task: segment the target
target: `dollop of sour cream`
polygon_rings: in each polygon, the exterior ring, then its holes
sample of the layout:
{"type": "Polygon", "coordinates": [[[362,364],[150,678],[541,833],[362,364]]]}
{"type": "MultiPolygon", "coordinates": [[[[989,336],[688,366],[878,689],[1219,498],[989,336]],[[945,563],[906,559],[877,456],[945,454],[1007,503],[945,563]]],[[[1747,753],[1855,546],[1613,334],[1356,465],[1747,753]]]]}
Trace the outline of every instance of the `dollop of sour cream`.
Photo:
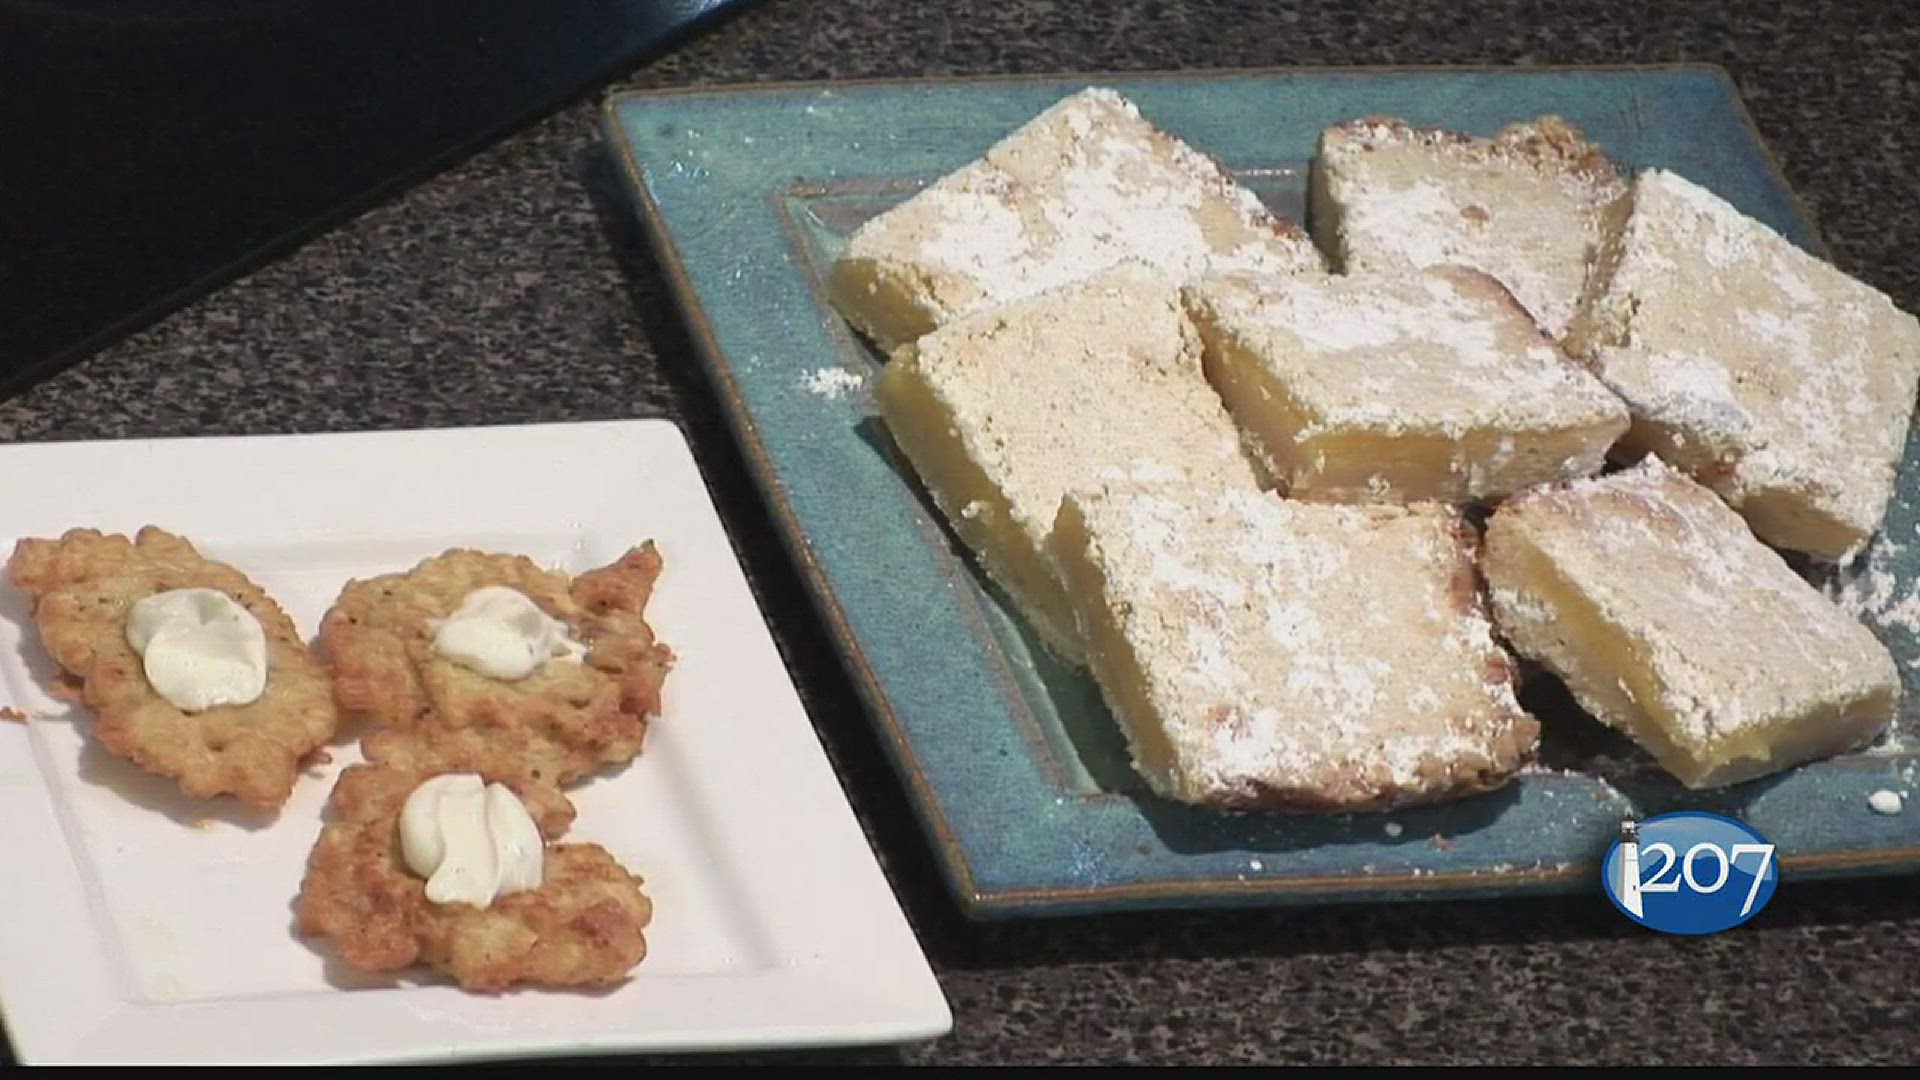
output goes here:
{"type": "Polygon", "coordinates": [[[459,607],[447,618],[434,625],[433,649],[441,656],[490,678],[512,681],[528,677],[551,659],[562,658],[578,661],[586,649],[568,636],[567,625],[546,615],[528,596],[510,587],[488,586],[468,592],[459,607]]]}
{"type": "Polygon", "coordinates": [[[268,671],[266,635],[260,623],[247,609],[219,590],[200,588],[166,590],[133,603],[124,629],[127,642],[141,658],[146,679],[158,695],[183,712],[200,712],[217,706],[250,704],[264,693],[268,671]]]}
{"type": "Polygon", "coordinates": [[[403,804],[399,825],[403,860],[412,872],[426,880],[426,898],[436,903],[465,903],[485,909],[499,896],[538,888],[543,877],[544,843],[526,807],[512,791],[500,783],[486,784],[474,773],[436,775],[420,784],[403,804]]]}

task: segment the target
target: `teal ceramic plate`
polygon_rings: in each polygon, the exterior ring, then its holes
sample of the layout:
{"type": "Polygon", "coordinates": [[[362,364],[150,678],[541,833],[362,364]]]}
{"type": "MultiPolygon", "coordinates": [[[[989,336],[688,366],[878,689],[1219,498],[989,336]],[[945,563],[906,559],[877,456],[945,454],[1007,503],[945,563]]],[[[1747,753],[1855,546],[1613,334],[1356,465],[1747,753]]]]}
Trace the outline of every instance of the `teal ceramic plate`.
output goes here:
{"type": "MultiPolygon", "coordinates": [[[[1045,914],[1142,907],[1438,897],[1597,887],[1597,860],[1622,819],[1693,806],[1744,817],[1779,845],[1789,877],[1883,870],[1920,863],[1920,808],[1882,817],[1867,806],[1875,790],[1908,791],[1915,759],[1899,742],[1710,795],[1688,794],[1551,695],[1532,702],[1549,727],[1543,766],[1500,793],[1421,811],[1330,817],[1219,814],[1173,805],[1148,795],[1129,769],[1121,739],[1092,684],[1049,660],[957,549],[908,476],[873,414],[866,387],[879,361],[823,302],[822,275],[852,228],[959,165],[1058,98],[1092,83],[1115,86],[1153,120],[1218,158],[1275,207],[1298,220],[1315,133],[1332,122],[1376,113],[1479,133],[1546,112],[1568,116],[1624,165],[1674,168],[1816,251],[1820,244],[1757,136],[1728,78],[1716,68],[1304,70],[747,87],[617,95],[607,104],[606,130],[751,466],[885,739],[963,907],[977,915],[1045,914]]],[[[1915,634],[1897,615],[1920,612],[1907,564],[1885,545],[1874,576],[1854,584],[1904,663],[1916,659],[1915,634]]],[[[1915,539],[1915,500],[1907,484],[1888,524],[1896,540],[1915,539]]]]}

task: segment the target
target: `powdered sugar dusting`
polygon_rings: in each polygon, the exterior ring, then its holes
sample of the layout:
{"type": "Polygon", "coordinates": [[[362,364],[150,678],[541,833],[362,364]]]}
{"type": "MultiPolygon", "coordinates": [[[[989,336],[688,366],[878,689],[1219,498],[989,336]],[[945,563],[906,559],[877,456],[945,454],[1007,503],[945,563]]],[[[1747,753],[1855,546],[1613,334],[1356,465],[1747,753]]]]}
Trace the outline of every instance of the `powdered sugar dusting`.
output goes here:
{"type": "Polygon", "coordinates": [[[1877,526],[1889,498],[1920,378],[1920,321],[1897,310],[1885,296],[1813,257],[1703,188],[1667,171],[1650,170],[1635,180],[1634,208],[1622,238],[1619,265],[1591,308],[1596,331],[1584,345],[1602,378],[1641,412],[1673,432],[1672,445],[1658,448],[1678,465],[1703,475],[1738,508],[1760,499],[1794,507],[1791,530],[1775,522],[1783,515],[1756,518],[1756,526],[1773,542],[1834,559],[1865,541],[1877,526]]]}
{"type": "Polygon", "coordinates": [[[1627,410],[1613,393],[1543,338],[1535,324],[1512,304],[1499,284],[1468,268],[1366,271],[1335,277],[1215,275],[1186,290],[1188,308],[1215,353],[1209,361],[1227,374],[1222,390],[1246,426],[1273,433],[1267,451],[1292,490],[1317,498],[1390,500],[1416,498],[1475,499],[1598,469],[1607,447],[1629,425],[1627,410]],[[1408,456],[1395,440],[1421,440],[1418,456],[1439,465],[1428,480],[1400,466],[1404,492],[1378,473],[1382,460],[1408,456]],[[1284,397],[1285,420],[1262,423],[1259,417],[1284,406],[1239,388],[1274,385],[1284,397]],[[1432,440],[1444,440],[1443,453],[1431,447],[1432,440]]]}
{"type": "Polygon", "coordinates": [[[1837,608],[1764,546],[1717,497],[1652,457],[1632,470],[1532,494],[1502,510],[1490,530],[1488,571],[1496,610],[1515,644],[1557,670],[1592,712],[1623,730],[1634,731],[1635,722],[1608,704],[1623,697],[1645,710],[1659,705],[1672,740],[1686,752],[1710,760],[1716,747],[1788,723],[1815,724],[1842,704],[1887,694],[1898,684],[1893,660],[1869,631],[1837,608]],[[1551,627],[1572,614],[1547,605],[1503,554],[1520,534],[1593,609],[1595,618],[1631,640],[1635,667],[1644,671],[1644,683],[1619,683],[1598,658],[1574,652],[1551,627]]]}
{"type": "Polygon", "coordinates": [[[1148,695],[1175,750],[1175,797],[1215,801],[1253,798],[1262,787],[1342,803],[1391,802],[1457,784],[1460,770],[1511,769],[1525,749],[1514,728],[1522,715],[1507,683],[1482,677],[1505,664],[1485,616],[1453,593],[1467,556],[1454,537],[1455,519],[1443,512],[1303,504],[1252,491],[1145,485],[1076,495],[1108,584],[1101,602],[1118,615],[1129,649],[1148,670],[1148,695]],[[1368,583],[1356,597],[1353,581],[1368,583]]]}
{"type": "MultiPolygon", "coordinates": [[[[1066,493],[1103,479],[1194,481],[1258,488],[1254,467],[1241,452],[1238,432],[1202,375],[1197,344],[1179,305],[1177,291],[1131,262],[1089,280],[986,314],[949,324],[920,338],[911,355],[894,358],[882,379],[918,379],[935,405],[928,414],[885,412],[886,422],[901,435],[938,430],[952,440],[1005,501],[1016,538],[1007,542],[1038,558],[1066,493]]],[[[931,460],[915,460],[923,480],[953,513],[959,497],[941,495],[948,488],[974,488],[976,481],[930,474],[931,460]]],[[[1022,556],[983,550],[982,560],[1004,585],[1016,578],[1005,566],[1022,556]]],[[[1038,602],[1016,595],[1031,612],[1038,602]]]]}
{"type": "Polygon", "coordinates": [[[1502,281],[1550,335],[1558,338],[1572,318],[1591,255],[1599,243],[1602,212],[1625,193],[1625,186],[1578,134],[1556,120],[1544,119],[1509,129],[1494,139],[1474,139],[1387,122],[1356,122],[1327,130],[1321,152],[1328,194],[1341,211],[1338,244],[1350,269],[1397,265],[1430,266],[1453,264],[1475,267],[1502,281]]]}
{"type": "Polygon", "coordinates": [[[1862,556],[1830,575],[1824,585],[1827,595],[1843,610],[1876,626],[1896,628],[1910,635],[1920,636],[1920,581],[1904,580],[1895,567],[1896,561],[1910,548],[1883,535],[1874,541],[1862,556]]]}
{"type": "Polygon", "coordinates": [[[1110,90],[1094,88],[1063,100],[989,150],[986,156],[862,227],[851,239],[844,257],[898,262],[934,283],[941,321],[1023,298],[1082,279],[1128,259],[1142,260],[1176,283],[1210,269],[1241,269],[1283,274],[1322,269],[1317,251],[1298,227],[1277,218],[1205,156],[1153,128],[1130,102],[1110,90]]]}
{"type": "Polygon", "coordinates": [[[1216,276],[1192,290],[1203,318],[1211,317],[1225,334],[1253,349],[1319,425],[1332,429],[1362,428],[1390,432],[1432,430],[1457,439],[1473,428],[1539,430],[1626,417],[1612,393],[1541,338],[1533,325],[1501,300],[1486,279],[1451,269],[1412,273],[1391,271],[1322,278],[1259,278],[1243,275],[1216,276]]]}

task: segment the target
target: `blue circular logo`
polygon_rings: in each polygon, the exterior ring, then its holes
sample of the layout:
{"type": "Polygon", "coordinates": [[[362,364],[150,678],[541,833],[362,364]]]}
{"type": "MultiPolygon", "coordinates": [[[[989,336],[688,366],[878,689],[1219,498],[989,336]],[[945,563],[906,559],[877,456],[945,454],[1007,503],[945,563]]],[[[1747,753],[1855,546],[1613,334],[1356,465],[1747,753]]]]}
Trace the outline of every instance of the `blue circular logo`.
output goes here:
{"type": "Polygon", "coordinates": [[[1608,850],[1602,866],[1603,887],[1611,902],[1632,920],[1651,929],[1673,934],[1705,935],[1743,924],[1766,906],[1779,883],[1775,847],[1749,825],[1729,817],[1706,812],[1686,811],[1660,815],[1640,822],[1623,822],[1622,835],[1608,850]]]}

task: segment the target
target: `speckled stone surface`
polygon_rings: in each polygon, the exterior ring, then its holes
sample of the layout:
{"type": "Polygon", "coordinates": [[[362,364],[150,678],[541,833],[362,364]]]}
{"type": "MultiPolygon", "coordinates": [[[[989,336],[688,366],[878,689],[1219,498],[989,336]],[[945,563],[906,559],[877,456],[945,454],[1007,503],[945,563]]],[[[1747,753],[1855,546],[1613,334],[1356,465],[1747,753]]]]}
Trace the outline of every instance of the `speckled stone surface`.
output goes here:
{"type": "MultiPolygon", "coordinates": [[[[1785,887],[1754,925],[1706,940],[1660,938],[1625,923],[1599,896],[1396,908],[1135,916],[973,927],[958,917],[805,595],[757,502],[658,275],[631,229],[597,147],[590,102],[556,116],[0,407],[0,441],[334,430],[666,415],[683,420],[812,712],[944,984],[957,1018],[953,1035],[922,1047],[797,1055],[816,1062],[1719,1063],[1901,1062],[1920,1058],[1920,880],[1905,877],[1785,887]]],[[[1920,22],[1911,5],[1705,2],[1643,5],[1591,0],[1461,5],[1415,3],[1081,2],[779,0],[735,18],[621,82],[633,86],[946,73],[1037,72],[1290,64],[1720,62],[1732,72],[1783,168],[1848,269],[1920,309],[1920,209],[1911,187],[1920,154],[1910,123],[1920,112],[1920,22]]]]}

